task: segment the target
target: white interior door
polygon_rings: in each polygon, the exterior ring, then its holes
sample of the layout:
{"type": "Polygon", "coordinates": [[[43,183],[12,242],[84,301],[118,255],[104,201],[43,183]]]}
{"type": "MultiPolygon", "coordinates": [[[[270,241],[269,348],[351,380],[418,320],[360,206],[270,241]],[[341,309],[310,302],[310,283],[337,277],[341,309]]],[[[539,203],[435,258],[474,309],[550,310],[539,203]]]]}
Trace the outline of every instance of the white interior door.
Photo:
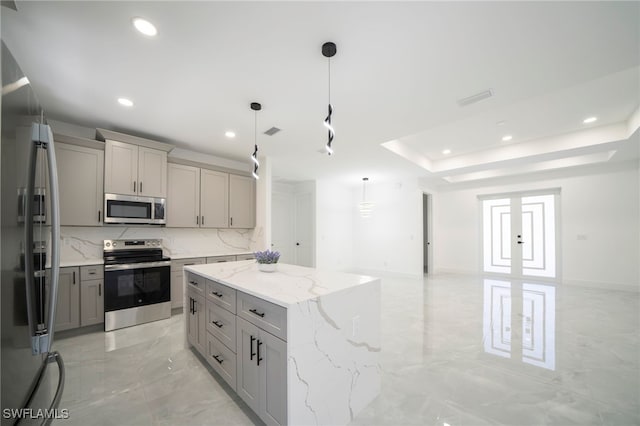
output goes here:
{"type": "Polygon", "coordinates": [[[313,249],[314,243],[314,217],[313,213],[314,209],[314,198],[312,193],[308,192],[295,194],[295,262],[297,265],[310,267],[314,266],[314,253],[313,249]]]}
{"type": "Polygon", "coordinates": [[[557,264],[557,208],[559,192],[528,194],[513,194],[503,197],[482,199],[483,253],[483,272],[506,274],[514,276],[552,278],[558,278],[557,264]]]}
{"type": "Polygon", "coordinates": [[[292,194],[273,192],[272,197],[272,250],[280,252],[280,262],[290,264],[295,262],[294,255],[293,230],[293,215],[294,207],[292,194]]]}

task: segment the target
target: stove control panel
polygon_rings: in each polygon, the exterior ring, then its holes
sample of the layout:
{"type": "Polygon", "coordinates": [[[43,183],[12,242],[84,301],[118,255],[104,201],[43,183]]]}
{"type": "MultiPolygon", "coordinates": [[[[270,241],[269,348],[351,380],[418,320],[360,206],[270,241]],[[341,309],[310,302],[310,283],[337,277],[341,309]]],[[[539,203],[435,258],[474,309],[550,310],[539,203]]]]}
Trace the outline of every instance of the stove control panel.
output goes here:
{"type": "Polygon", "coordinates": [[[162,248],[162,239],[126,239],[124,240],[104,240],[103,250],[107,251],[145,249],[162,248]]]}

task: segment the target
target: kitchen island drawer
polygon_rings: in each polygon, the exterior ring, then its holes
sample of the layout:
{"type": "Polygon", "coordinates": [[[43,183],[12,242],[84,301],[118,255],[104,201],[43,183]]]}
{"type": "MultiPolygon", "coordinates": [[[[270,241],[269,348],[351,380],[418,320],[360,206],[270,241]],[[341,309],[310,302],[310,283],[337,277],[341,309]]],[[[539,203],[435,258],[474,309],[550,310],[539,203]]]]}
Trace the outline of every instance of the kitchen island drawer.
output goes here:
{"type": "Polygon", "coordinates": [[[193,273],[188,272],[186,276],[186,280],[188,285],[191,289],[199,294],[204,295],[207,280],[203,277],[193,273]]]}
{"type": "Polygon", "coordinates": [[[285,341],[287,340],[287,315],[286,308],[242,292],[238,290],[237,295],[237,315],[243,318],[264,330],[285,341]]]}
{"type": "Polygon", "coordinates": [[[226,310],[209,300],[206,300],[206,327],[207,331],[216,337],[230,349],[234,352],[236,352],[236,315],[226,310]]]}
{"type": "Polygon", "coordinates": [[[80,266],[80,277],[81,281],[101,279],[105,278],[104,277],[104,265],[90,265],[86,266],[80,266]]]}
{"type": "Polygon", "coordinates": [[[207,299],[220,306],[232,313],[236,314],[236,290],[215,281],[207,280],[206,287],[206,291],[207,299]]]}
{"type": "Polygon", "coordinates": [[[207,351],[206,358],[208,362],[217,373],[231,386],[234,391],[236,390],[236,354],[234,353],[210,333],[207,333],[207,351]]]}

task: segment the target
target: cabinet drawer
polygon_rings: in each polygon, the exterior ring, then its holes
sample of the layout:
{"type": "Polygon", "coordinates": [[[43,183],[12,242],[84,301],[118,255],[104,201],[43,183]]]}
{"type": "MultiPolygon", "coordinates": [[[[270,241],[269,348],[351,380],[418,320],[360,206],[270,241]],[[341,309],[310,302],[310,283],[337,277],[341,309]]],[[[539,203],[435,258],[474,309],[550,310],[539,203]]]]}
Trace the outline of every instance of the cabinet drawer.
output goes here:
{"type": "Polygon", "coordinates": [[[233,289],[227,286],[211,280],[207,280],[206,287],[207,299],[220,306],[232,313],[236,314],[236,290],[233,289]]]}
{"type": "Polygon", "coordinates": [[[239,291],[237,293],[237,315],[243,318],[264,330],[280,338],[285,341],[287,340],[286,321],[286,308],[280,306],[239,291]]]}
{"type": "Polygon", "coordinates": [[[189,259],[185,259],[173,260],[171,262],[171,270],[174,271],[178,271],[182,272],[185,265],[186,266],[201,264],[205,264],[205,258],[187,258],[189,259]]]}
{"type": "Polygon", "coordinates": [[[234,391],[236,390],[236,354],[219,341],[216,337],[209,333],[207,333],[207,353],[206,357],[208,362],[219,375],[231,386],[234,391]]]}
{"type": "Polygon", "coordinates": [[[236,261],[236,256],[234,255],[229,255],[225,256],[219,256],[207,257],[206,260],[207,263],[214,263],[229,262],[236,261]]]}
{"type": "Polygon", "coordinates": [[[231,351],[236,352],[236,315],[226,310],[209,300],[206,300],[206,327],[207,331],[216,337],[230,349],[231,351]]]}
{"type": "Polygon", "coordinates": [[[245,260],[253,260],[255,259],[255,255],[251,253],[246,253],[248,254],[241,254],[236,256],[236,258],[238,261],[245,260]]]}
{"type": "Polygon", "coordinates": [[[87,266],[80,266],[80,277],[81,281],[99,279],[103,279],[104,275],[104,265],[91,265],[87,266]]]}
{"type": "Polygon", "coordinates": [[[198,294],[204,295],[205,288],[207,280],[205,278],[193,273],[188,273],[186,277],[188,285],[188,288],[194,291],[198,294]]]}

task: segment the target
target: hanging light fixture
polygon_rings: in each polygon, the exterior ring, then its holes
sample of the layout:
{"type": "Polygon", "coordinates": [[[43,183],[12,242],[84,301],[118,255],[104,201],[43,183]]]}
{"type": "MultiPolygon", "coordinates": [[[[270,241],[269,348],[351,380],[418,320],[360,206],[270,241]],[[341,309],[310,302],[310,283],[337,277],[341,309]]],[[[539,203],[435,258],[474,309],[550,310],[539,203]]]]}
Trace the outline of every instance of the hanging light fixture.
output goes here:
{"type": "Polygon", "coordinates": [[[328,58],[328,114],[324,121],[324,125],[328,131],[328,141],[325,148],[329,156],[333,154],[333,150],[331,145],[335,135],[335,132],[331,122],[333,109],[330,98],[331,94],[331,73],[330,62],[331,58],[335,55],[337,51],[336,44],[332,42],[325,42],[322,47],[322,54],[328,58]]]}
{"type": "Polygon", "coordinates": [[[359,204],[360,213],[362,217],[370,217],[373,211],[374,203],[366,201],[366,183],[370,180],[366,177],[363,178],[362,200],[359,204]]]}
{"type": "Polygon", "coordinates": [[[258,152],[257,137],[257,112],[261,110],[261,104],[253,101],[250,105],[251,109],[255,112],[254,119],[254,151],[251,157],[252,162],[253,160],[254,165],[252,175],[257,181],[259,179],[258,170],[260,165],[257,156],[258,152]]]}

